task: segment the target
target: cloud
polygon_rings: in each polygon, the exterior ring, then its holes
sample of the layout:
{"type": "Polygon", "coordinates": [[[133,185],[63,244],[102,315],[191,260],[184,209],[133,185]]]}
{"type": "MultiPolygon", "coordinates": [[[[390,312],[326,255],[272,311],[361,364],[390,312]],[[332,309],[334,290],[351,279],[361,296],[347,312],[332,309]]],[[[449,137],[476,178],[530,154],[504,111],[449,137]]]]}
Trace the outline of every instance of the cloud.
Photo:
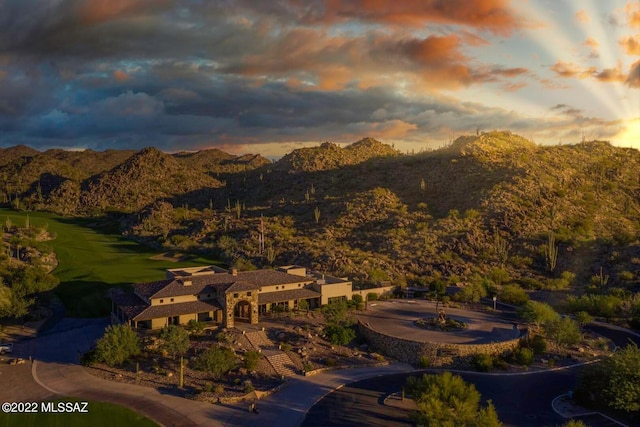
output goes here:
{"type": "Polygon", "coordinates": [[[322,12],[318,12],[319,18],[326,22],[353,20],[358,20],[397,25],[422,27],[427,23],[458,24],[492,32],[496,34],[507,35],[515,30],[531,24],[521,17],[517,17],[510,7],[508,0],[468,0],[428,1],[398,0],[390,2],[383,2],[376,0],[327,0],[323,2],[322,12]]]}
{"type": "Polygon", "coordinates": [[[621,38],[619,41],[620,44],[628,55],[640,55],[640,36],[629,36],[621,38]]]}
{"type": "Polygon", "coordinates": [[[577,21],[581,23],[587,23],[591,21],[591,19],[587,12],[584,10],[579,10],[575,15],[577,21]]]}
{"type": "Polygon", "coordinates": [[[625,8],[625,12],[628,23],[630,27],[635,28],[640,28],[640,5],[636,2],[629,2],[625,8]]]}
{"type": "Polygon", "coordinates": [[[636,61],[631,67],[631,71],[629,73],[625,82],[628,86],[636,88],[640,88],[640,61],[636,61]]]}
{"type": "Polygon", "coordinates": [[[634,80],[632,76],[634,71],[633,67],[628,75],[622,71],[622,66],[621,61],[614,67],[599,70],[595,67],[581,67],[573,63],[559,61],[550,68],[560,77],[565,78],[590,79],[594,79],[601,82],[618,82],[625,83],[630,86],[634,86],[634,80]]]}

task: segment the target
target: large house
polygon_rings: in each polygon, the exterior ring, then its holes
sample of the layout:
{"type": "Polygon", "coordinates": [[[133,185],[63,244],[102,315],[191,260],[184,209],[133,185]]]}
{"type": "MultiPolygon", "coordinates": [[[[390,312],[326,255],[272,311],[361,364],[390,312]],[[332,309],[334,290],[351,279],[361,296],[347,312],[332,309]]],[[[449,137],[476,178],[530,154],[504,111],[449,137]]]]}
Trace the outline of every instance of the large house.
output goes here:
{"type": "Polygon", "coordinates": [[[269,269],[250,271],[225,270],[215,266],[200,267],[169,269],[165,280],[134,284],[132,294],[117,290],[111,294],[112,304],[112,323],[126,323],[134,327],[156,329],[171,324],[187,324],[190,320],[215,322],[227,327],[233,327],[237,321],[257,324],[260,315],[271,311],[296,309],[302,300],[310,309],[337,301],[352,299],[352,283],[347,280],[311,271],[299,266],[281,267],[275,270],[269,269]]]}

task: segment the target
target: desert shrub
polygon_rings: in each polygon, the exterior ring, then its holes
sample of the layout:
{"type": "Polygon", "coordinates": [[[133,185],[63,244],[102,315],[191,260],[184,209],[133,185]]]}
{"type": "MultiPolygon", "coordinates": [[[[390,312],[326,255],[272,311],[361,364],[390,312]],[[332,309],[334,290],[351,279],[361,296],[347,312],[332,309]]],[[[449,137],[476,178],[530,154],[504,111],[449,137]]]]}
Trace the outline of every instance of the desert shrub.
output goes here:
{"type": "Polygon", "coordinates": [[[106,328],[105,333],[96,343],[95,355],[97,360],[100,360],[111,366],[120,365],[131,357],[140,354],[141,350],[138,335],[127,325],[111,325],[106,328]]]}
{"type": "Polygon", "coordinates": [[[493,359],[491,355],[483,353],[474,356],[472,360],[472,364],[474,368],[478,371],[483,372],[488,372],[492,370],[493,366],[493,359]]]}
{"type": "Polygon", "coordinates": [[[213,384],[209,382],[205,383],[203,390],[208,393],[211,393],[213,390],[213,384]]]}
{"type": "Polygon", "coordinates": [[[545,329],[547,336],[561,346],[573,345],[578,343],[583,339],[578,324],[572,319],[567,317],[563,317],[554,320],[545,325],[545,329]]]}
{"type": "Polygon", "coordinates": [[[284,342],[280,344],[280,348],[281,350],[286,352],[291,351],[292,347],[292,345],[288,343],[284,343],[284,342]]]}
{"type": "Polygon", "coordinates": [[[361,304],[363,301],[363,297],[359,294],[353,294],[352,299],[356,304],[361,304]]]}
{"type": "Polygon", "coordinates": [[[224,374],[228,372],[236,366],[236,357],[233,351],[226,347],[213,346],[195,358],[194,363],[194,369],[211,373],[214,378],[218,379],[224,374]]]}
{"type": "Polygon", "coordinates": [[[252,383],[251,380],[245,380],[243,384],[243,390],[245,394],[247,394],[255,390],[255,388],[252,383]]]}
{"type": "Polygon", "coordinates": [[[247,351],[244,355],[244,365],[246,369],[250,370],[254,370],[257,366],[259,359],[260,361],[261,355],[259,352],[255,351],[247,351]]]}
{"type": "Polygon", "coordinates": [[[374,301],[378,299],[379,297],[377,293],[371,292],[367,294],[367,300],[370,301],[374,301]]]}
{"type": "Polygon", "coordinates": [[[523,366],[530,366],[533,362],[534,355],[532,349],[527,348],[519,348],[514,352],[513,356],[515,362],[523,366]]]}
{"type": "Polygon", "coordinates": [[[623,271],[619,273],[618,274],[618,279],[621,281],[627,281],[625,282],[632,281],[634,278],[634,273],[633,273],[630,271],[623,271]]]}
{"type": "Polygon", "coordinates": [[[335,345],[347,345],[354,339],[356,335],[354,330],[348,327],[332,325],[325,327],[324,332],[326,337],[329,342],[335,345]]]}
{"type": "Polygon", "coordinates": [[[529,300],[529,296],[521,287],[516,284],[506,284],[502,289],[499,294],[499,300],[508,304],[518,305],[522,305],[526,304],[529,300]]]}
{"type": "Polygon", "coordinates": [[[545,353],[547,349],[547,345],[546,341],[542,335],[534,335],[529,341],[529,346],[533,352],[534,354],[538,355],[543,354],[545,353]]]}
{"type": "Polygon", "coordinates": [[[337,364],[337,360],[334,358],[330,358],[330,357],[325,359],[325,365],[329,367],[335,367],[337,364]]]}
{"type": "Polygon", "coordinates": [[[419,361],[419,367],[424,369],[429,367],[431,364],[430,358],[426,355],[421,355],[419,361]]]}

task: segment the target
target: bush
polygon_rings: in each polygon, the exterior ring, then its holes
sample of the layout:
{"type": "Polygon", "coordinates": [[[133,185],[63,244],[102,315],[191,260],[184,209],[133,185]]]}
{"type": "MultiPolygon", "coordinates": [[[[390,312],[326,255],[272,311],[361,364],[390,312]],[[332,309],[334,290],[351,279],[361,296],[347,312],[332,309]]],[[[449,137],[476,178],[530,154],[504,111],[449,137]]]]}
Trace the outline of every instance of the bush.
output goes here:
{"type": "Polygon", "coordinates": [[[367,301],[376,301],[379,297],[377,293],[371,292],[367,294],[367,301]]]}
{"type": "Polygon", "coordinates": [[[554,340],[558,345],[563,346],[571,345],[579,343],[583,338],[577,323],[569,317],[563,317],[550,322],[545,326],[545,330],[550,339],[554,340]]]}
{"type": "Polygon", "coordinates": [[[246,380],[244,381],[243,390],[245,394],[247,394],[255,390],[255,388],[250,380],[246,380]]]}
{"type": "Polygon", "coordinates": [[[258,362],[262,356],[259,352],[255,351],[247,351],[244,355],[244,365],[246,369],[250,370],[254,370],[257,366],[258,362]]]}
{"type": "Polygon", "coordinates": [[[478,371],[483,372],[488,372],[492,370],[493,366],[493,359],[491,355],[483,353],[474,356],[472,360],[472,364],[474,368],[478,371]]]}
{"type": "Polygon", "coordinates": [[[96,346],[95,355],[97,359],[102,361],[111,366],[120,365],[131,357],[141,353],[140,344],[137,334],[127,325],[111,325],[106,328],[104,336],[97,341],[96,346]]]}
{"type": "Polygon", "coordinates": [[[499,300],[508,304],[519,305],[524,305],[529,301],[529,297],[527,293],[519,286],[515,284],[508,284],[503,287],[499,294],[499,300]]]}
{"type": "Polygon", "coordinates": [[[161,348],[166,351],[174,358],[178,355],[183,354],[190,348],[189,334],[182,326],[170,325],[164,327],[160,330],[159,337],[162,341],[161,348]]]}
{"type": "Polygon", "coordinates": [[[228,372],[236,366],[236,357],[234,352],[230,348],[214,346],[205,351],[196,358],[193,363],[195,369],[211,373],[214,378],[218,379],[224,374],[228,372]]]}
{"type": "Polygon", "coordinates": [[[419,367],[424,369],[429,367],[431,364],[431,362],[428,356],[426,355],[421,355],[419,361],[419,367]]]}
{"type": "Polygon", "coordinates": [[[354,339],[356,335],[354,330],[350,328],[342,326],[327,326],[324,330],[325,335],[330,343],[337,345],[347,345],[354,339]]]}
{"type": "Polygon", "coordinates": [[[533,362],[534,354],[532,349],[526,348],[518,348],[514,353],[514,358],[515,362],[523,366],[530,366],[533,362]]]}
{"type": "Polygon", "coordinates": [[[359,294],[353,294],[352,299],[356,304],[361,304],[363,301],[363,297],[359,294]]]}
{"type": "Polygon", "coordinates": [[[292,345],[288,343],[282,343],[281,342],[280,347],[281,350],[286,352],[291,351],[292,347],[292,345]]]}
{"type": "Polygon", "coordinates": [[[547,345],[546,341],[542,335],[534,335],[529,341],[529,345],[532,350],[534,354],[538,355],[543,354],[547,351],[547,345]]]}

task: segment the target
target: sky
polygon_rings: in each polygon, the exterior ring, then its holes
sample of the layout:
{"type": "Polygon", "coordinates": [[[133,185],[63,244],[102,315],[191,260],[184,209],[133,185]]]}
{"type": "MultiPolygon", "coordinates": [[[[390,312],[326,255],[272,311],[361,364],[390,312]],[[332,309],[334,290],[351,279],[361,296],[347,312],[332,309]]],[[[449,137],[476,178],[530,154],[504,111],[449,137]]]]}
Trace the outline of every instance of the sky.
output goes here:
{"type": "Polygon", "coordinates": [[[577,143],[583,140],[604,139],[620,146],[640,148],[640,2],[625,0],[267,0],[0,0],[0,147],[24,144],[39,149],[59,148],[104,150],[153,146],[169,152],[217,148],[236,154],[257,153],[276,158],[294,149],[323,142],[348,143],[370,136],[408,152],[439,148],[460,135],[493,130],[509,130],[541,144],[577,143]]]}

